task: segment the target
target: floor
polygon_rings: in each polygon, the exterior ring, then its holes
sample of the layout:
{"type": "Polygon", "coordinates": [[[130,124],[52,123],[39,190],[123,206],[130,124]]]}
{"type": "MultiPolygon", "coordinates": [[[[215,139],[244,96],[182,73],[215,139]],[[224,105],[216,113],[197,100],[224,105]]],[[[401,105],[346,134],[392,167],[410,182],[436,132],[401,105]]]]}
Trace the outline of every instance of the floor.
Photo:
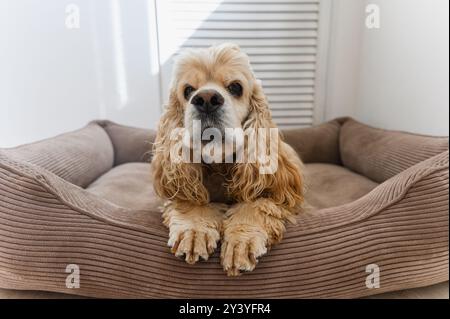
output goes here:
{"type": "MultiPolygon", "coordinates": [[[[381,294],[368,297],[371,299],[378,299],[382,298],[387,299],[449,299],[449,282],[445,282],[443,283],[427,287],[406,290],[381,294]]],[[[20,291],[0,289],[0,299],[66,299],[81,298],[79,297],[56,293],[32,291],[20,291]]]]}

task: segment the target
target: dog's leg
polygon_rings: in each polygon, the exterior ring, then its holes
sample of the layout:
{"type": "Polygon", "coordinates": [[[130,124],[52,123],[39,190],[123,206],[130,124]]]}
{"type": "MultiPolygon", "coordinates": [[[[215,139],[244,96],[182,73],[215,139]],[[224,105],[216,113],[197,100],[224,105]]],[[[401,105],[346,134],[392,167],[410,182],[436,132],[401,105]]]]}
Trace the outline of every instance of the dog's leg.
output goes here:
{"type": "Polygon", "coordinates": [[[232,207],[227,213],[227,218],[224,222],[224,230],[221,251],[221,262],[224,269],[230,277],[239,275],[241,271],[252,271],[258,262],[257,258],[265,254],[270,246],[279,242],[282,238],[285,228],[284,224],[286,220],[294,221],[291,212],[283,208],[278,206],[269,199],[261,198],[254,202],[244,203],[239,203],[232,207]]]}
{"type": "Polygon", "coordinates": [[[182,204],[173,202],[166,205],[163,215],[164,223],[169,229],[169,238],[168,245],[173,253],[178,257],[184,256],[187,263],[192,264],[198,261],[200,257],[206,260],[213,253],[217,246],[220,236],[224,214],[214,205],[196,206],[189,204],[182,204]]]}

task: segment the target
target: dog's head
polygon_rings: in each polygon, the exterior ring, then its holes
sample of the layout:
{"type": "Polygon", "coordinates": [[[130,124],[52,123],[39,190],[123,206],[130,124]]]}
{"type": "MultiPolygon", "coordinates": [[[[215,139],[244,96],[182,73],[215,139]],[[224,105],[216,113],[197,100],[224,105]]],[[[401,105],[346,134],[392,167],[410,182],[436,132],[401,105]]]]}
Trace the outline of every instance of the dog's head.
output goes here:
{"type": "MultiPolygon", "coordinates": [[[[227,128],[258,132],[262,129],[274,128],[267,100],[262,90],[261,84],[256,78],[251,69],[248,56],[240,50],[238,46],[231,44],[223,44],[205,49],[189,50],[182,53],[176,61],[169,96],[169,102],[159,124],[152,163],[154,168],[153,177],[156,192],[162,197],[204,204],[209,201],[209,194],[203,183],[201,163],[174,162],[172,155],[178,141],[173,141],[173,132],[182,127],[192,134],[195,121],[200,121],[202,134],[206,129],[218,129],[222,134],[227,128]]],[[[229,193],[241,201],[251,201],[261,196],[270,197],[278,204],[292,207],[301,200],[301,177],[290,159],[293,155],[287,152],[276,132],[276,145],[280,146],[275,153],[277,169],[273,174],[260,175],[260,160],[234,163],[228,187],[229,193]]],[[[258,160],[264,148],[260,147],[272,140],[268,138],[265,142],[251,143],[247,141],[241,144],[245,154],[258,154],[258,160]]]]}
{"type": "Polygon", "coordinates": [[[224,128],[242,128],[252,111],[253,99],[255,92],[259,92],[260,86],[251,69],[248,56],[240,50],[238,46],[233,44],[223,44],[204,49],[188,50],[182,53],[176,61],[171,87],[171,96],[173,100],[169,103],[175,104],[182,109],[183,117],[182,125],[192,132],[192,125],[195,120],[201,121],[201,130],[203,131],[208,128],[216,128],[223,132],[224,128]]]}

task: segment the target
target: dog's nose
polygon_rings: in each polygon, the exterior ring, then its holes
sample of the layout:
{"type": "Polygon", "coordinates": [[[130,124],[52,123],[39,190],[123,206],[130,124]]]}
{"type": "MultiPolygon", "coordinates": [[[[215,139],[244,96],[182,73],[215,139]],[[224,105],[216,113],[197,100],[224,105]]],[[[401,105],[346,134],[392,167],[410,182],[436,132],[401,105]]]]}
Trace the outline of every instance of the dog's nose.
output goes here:
{"type": "Polygon", "coordinates": [[[191,102],[196,108],[199,112],[204,113],[211,113],[215,112],[218,108],[224,104],[224,99],[221,94],[214,90],[202,90],[195,95],[192,99],[191,102]]]}

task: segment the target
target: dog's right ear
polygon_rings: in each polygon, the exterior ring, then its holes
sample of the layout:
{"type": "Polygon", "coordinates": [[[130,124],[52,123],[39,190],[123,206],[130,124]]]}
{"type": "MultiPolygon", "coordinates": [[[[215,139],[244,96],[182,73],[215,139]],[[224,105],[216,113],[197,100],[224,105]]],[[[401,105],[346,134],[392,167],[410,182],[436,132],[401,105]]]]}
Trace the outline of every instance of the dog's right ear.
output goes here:
{"type": "MultiPolygon", "coordinates": [[[[290,209],[299,206],[303,201],[303,178],[298,166],[295,162],[296,155],[293,157],[289,150],[285,148],[279,134],[278,135],[276,159],[277,161],[277,170],[271,174],[261,174],[260,169],[260,163],[237,163],[233,168],[231,182],[228,189],[231,194],[240,201],[245,202],[255,201],[258,197],[264,197],[269,198],[275,203],[290,209]]],[[[276,128],[270,113],[268,101],[259,82],[255,82],[252,94],[250,98],[250,113],[247,119],[243,124],[243,130],[251,129],[260,134],[259,129],[265,129],[276,128]]],[[[270,149],[270,144],[271,136],[267,136],[267,146],[262,150],[270,149]]],[[[261,157],[260,151],[258,146],[256,154],[261,157]]],[[[247,150],[248,154],[254,153],[254,150],[247,150]]]]}
{"type": "Polygon", "coordinates": [[[180,201],[187,201],[201,205],[209,202],[209,195],[202,182],[202,172],[200,164],[179,162],[171,158],[171,150],[176,147],[178,140],[171,140],[171,133],[175,130],[183,127],[184,110],[182,105],[177,96],[175,80],[170,90],[169,101],[161,118],[158,127],[157,135],[153,147],[152,172],[153,181],[155,192],[161,197],[167,199],[176,199],[180,201]]]}

